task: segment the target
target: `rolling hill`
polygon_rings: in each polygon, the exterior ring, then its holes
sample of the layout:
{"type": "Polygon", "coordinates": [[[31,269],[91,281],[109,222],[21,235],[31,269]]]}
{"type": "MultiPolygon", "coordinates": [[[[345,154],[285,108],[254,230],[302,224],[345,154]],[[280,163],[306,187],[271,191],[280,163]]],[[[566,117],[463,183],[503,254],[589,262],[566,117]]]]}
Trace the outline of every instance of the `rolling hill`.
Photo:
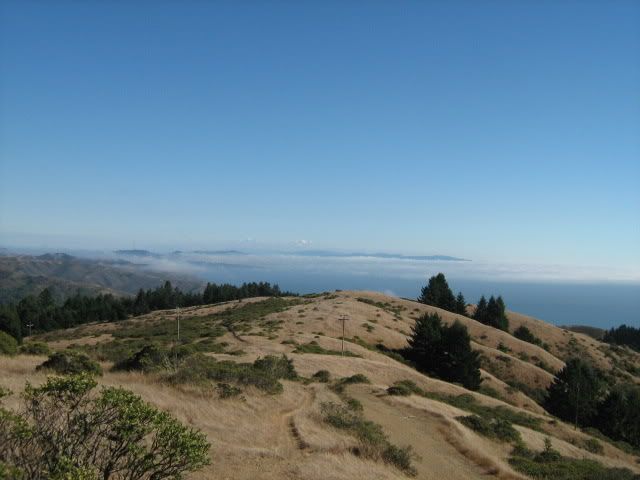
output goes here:
{"type": "Polygon", "coordinates": [[[202,282],[194,278],[163,272],[147,270],[141,265],[121,260],[100,260],[80,258],[61,253],[39,255],[41,256],[19,255],[0,255],[0,304],[19,300],[30,294],[37,294],[45,288],[50,288],[57,299],[63,299],[78,292],[85,294],[110,293],[117,295],[127,295],[134,294],[141,288],[147,289],[159,286],[167,279],[187,292],[202,287],[202,282]]]}
{"type": "MultiPolygon", "coordinates": [[[[52,332],[37,337],[54,349],[76,348],[101,362],[106,372],[99,383],[124,386],[188,424],[205,432],[212,445],[211,465],[187,478],[218,479],[404,479],[412,472],[401,467],[399,450],[388,449],[381,453],[366,442],[359,427],[384,431],[386,445],[412,447],[414,476],[423,479],[530,479],[510,463],[512,445],[480,434],[460,419],[473,413],[510,419],[524,447],[540,452],[549,438],[554,449],[567,458],[594,460],[608,468],[625,468],[640,475],[640,466],[633,452],[600,439],[550,416],[535,400],[535,393],[547,387],[567,359],[576,355],[591,358],[594,363],[624,381],[640,383],[635,367],[640,366],[640,355],[626,349],[615,349],[586,335],[566,330],[515,312],[508,312],[512,330],[524,325],[548,346],[547,350],[466,317],[415,302],[371,292],[341,291],[301,297],[249,299],[181,310],[181,349],[199,353],[221,365],[248,364],[268,355],[287,355],[302,380],[282,380],[282,392],[270,395],[255,385],[240,383],[242,394],[223,399],[212,382],[209,387],[181,380],[179,371],[126,372],[109,370],[110,366],[151,342],[171,348],[174,344],[177,310],[158,311],[118,323],[89,324],[72,329],[52,332]],[[392,349],[404,346],[415,319],[425,313],[437,312],[447,324],[457,320],[468,328],[474,349],[481,353],[483,387],[474,393],[460,386],[423,375],[375,345],[392,349]],[[338,427],[335,419],[343,405],[354,406],[353,428],[338,427]],[[405,395],[390,395],[387,389],[400,381],[411,388],[405,395]],[[341,315],[347,315],[343,356],[341,315]]],[[[20,392],[27,381],[37,385],[45,380],[45,374],[34,370],[45,358],[40,356],[0,357],[0,386],[20,392]]],[[[195,364],[182,374],[195,377],[201,365],[195,364]]],[[[19,404],[17,393],[7,399],[10,406],[19,404]]]]}

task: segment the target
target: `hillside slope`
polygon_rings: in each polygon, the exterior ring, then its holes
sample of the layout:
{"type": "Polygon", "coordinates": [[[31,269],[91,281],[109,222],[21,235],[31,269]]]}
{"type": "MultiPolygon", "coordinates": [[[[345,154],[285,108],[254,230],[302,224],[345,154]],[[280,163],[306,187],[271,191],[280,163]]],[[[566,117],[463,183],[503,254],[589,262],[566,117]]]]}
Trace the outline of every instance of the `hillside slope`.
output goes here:
{"type": "MultiPolygon", "coordinates": [[[[570,458],[592,458],[609,467],[624,467],[640,473],[634,457],[605,442],[599,455],[584,448],[590,436],[550,417],[528,394],[548,385],[555,371],[573,354],[587,355],[610,368],[616,368],[607,346],[589,337],[565,331],[535,319],[509,312],[512,328],[525,325],[550,346],[548,351],[465,317],[414,302],[371,292],[337,292],[299,298],[277,299],[260,298],[181,310],[181,344],[223,361],[252,362],[261,356],[286,354],[302,377],[311,378],[320,370],[328,371],[333,383],[313,381],[283,381],[284,391],[270,396],[252,387],[245,387],[241,397],[219,399],[215,389],[167,382],[165,373],[107,372],[99,381],[106,385],[122,385],[187,423],[204,431],[212,444],[212,465],[189,478],[218,479],[342,479],[363,478],[386,479],[406,478],[406,473],[379,457],[364,454],[358,440],[347,431],[334,428],[326,422],[327,404],[341,404],[350,399],[360,402],[363,417],[380,425],[391,443],[400,447],[410,445],[419,458],[413,459],[418,478],[480,479],[485,478],[525,479],[509,465],[510,446],[478,435],[458,420],[469,413],[467,407],[491,409],[498,406],[525,419],[536,428],[515,425],[528,447],[542,450],[545,437],[550,437],[554,448],[570,458]],[[403,347],[414,320],[424,312],[438,312],[447,323],[457,320],[466,325],[483,359],[483,388],[478,393],[422,374],[375,348],[376,343],[391,348],[403,347]],[[422,393],[405,396],[389,396],[385,389],[401,380],[411,380],[422,393]],[[370,383],[337,386],[343,378],[364,374],[370,383]],[[341,315],[348,315],[345,326],[345,356],[340,356],[342,330],[341,315]]],[[[122,322],[86,325],[73,329],[54,332],[38,337],[54,349],[77,348],[100,360],[105,368],[151,341],[169,346],[175,341],[176,311],[160,311],[122,322]]],[[[19,393],[27,380],[38,385],[46,376],[34,369],[45,357],[22,356],[0,358],[0,385],[19,393]]],[[[627,361],[640,366],[639,356],[626,352],[627,361]]],[[[9,400],[10,406],[19,404],[16,393],[9,400]]]]}
{"type": "Polygon", "coordinates": [[[50,288],[55,297],[60,300],[77,293],[88,294],[109,293],[117,295],[135,294],[140,288],[149,289],[162,285],[166,279],[170,279],[174,285],[188,291],[201,287],[201,281],[184,276],[146,270],[141,265],[123,261],[116,261],[84,259],[64,254],[45,254],[40,256],[18,255],[0,255],[0,303],[5,303],[18,301],[28,295],[39,294],[44,288],[50,288]]]}

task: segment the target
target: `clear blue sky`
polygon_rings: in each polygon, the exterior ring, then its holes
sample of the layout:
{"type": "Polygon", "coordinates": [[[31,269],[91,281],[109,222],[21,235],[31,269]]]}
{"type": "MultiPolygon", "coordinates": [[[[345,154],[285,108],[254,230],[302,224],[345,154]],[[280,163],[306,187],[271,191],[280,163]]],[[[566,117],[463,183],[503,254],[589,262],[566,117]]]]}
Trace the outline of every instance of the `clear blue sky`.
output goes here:
{"type": "Polygon", "coordinates": [[[313,248],[336,248],[421,254],[440,253],[471,258],[553,263],[640,266],[640,1],[504,1],[372,2],[350,1],[34,2],[1,2],[0,99],[0,242],[103,247],[173,247],[238,245],[245,238],[255,239],[256,245],[289,246],[301,239],[313,241],[313,248]]]}

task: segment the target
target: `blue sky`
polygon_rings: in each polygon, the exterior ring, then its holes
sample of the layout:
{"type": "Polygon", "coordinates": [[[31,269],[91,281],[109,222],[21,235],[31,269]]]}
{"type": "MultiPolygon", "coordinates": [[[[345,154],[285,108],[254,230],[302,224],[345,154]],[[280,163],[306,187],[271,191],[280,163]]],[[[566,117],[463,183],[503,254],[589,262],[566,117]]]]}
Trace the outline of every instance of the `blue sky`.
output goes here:
{"type": "Polygon", "coordinates": [[[283,1],[253,2],[5,2],[0,6],[0,244],[105,248],[174,248],[234,246],[292,248],[303,238],[317,248],[451,255],[483,260],[640,268],[640,3],[634,1],[306,2],[283,1]]]}

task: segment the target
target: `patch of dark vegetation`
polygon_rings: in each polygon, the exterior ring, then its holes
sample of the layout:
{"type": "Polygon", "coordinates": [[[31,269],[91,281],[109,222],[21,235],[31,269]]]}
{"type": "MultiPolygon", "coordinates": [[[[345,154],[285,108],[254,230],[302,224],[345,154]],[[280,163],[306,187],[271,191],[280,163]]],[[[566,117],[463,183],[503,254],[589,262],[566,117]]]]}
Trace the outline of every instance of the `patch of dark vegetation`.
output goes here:
{"type": "Polygon", "coordinates": [[[347,350],[343,352],[336,350],[326,349],[321,346],[315,341],[311,341],[306,344],[299,344],[293,351],[293,353],[301,353],[299,354],[308,353],[312,354],[335,355],[342,355],[350,357],[356,357],[360,358],[361,356],[347,350]]]}
{"type": "Polygon", "coordinates": [[[549,345],[544,342],[539,338],[532,333],[526,326],[522,325],[513,332],[513,336],[519,339],[532,344],[539,346],[545,350],[549,350],[549,345]]]}
{"type": "Polygon", "coordinates": [[[29,355],[48,355],[51,353],[51,349],[49,347],[47,343],[41,342],[33,341],[35,342],[26,342],[19,347],[19,353],[29,355]]]}
{"type": "Polygon", "coordinates": [[[616,328],[611,329],[605,333],[602,339],[605,342],[616,345],[625,345],[637,351],[640,351],[640,328],[631,327],[624,324],[616,328]]]}
{"type": "Polygon", "coordinates": [[[257,359],[254,363],[238,363],[230,361],[220,361],[202,354],[195,354],[184,359],[175,372],[168,374],[167,378],[173,384],[193,384],[203,386],[210,386],[214,383],[225,383],[234,384],[246,387],[252,386],[269,394],[277,394],[283,392],[283,387],[279,380],[283,379],[294,380],[298,377],[291,361],[285,356],[280,357],[272,356],[257,359]]]}
{"type": "Polygon", "coordinates": [[[416,471],[412,464],[414,455],[410,447],[398,447],[390,443],[381,426],[364,418],[360,411],[334,403],[322,403],[321,410],[325,422],[338,429],[345,430],[358,439],[359,444],[353,453],[366,458],[379,459],[394,466],[409,475],[416,475],[416,471]]]}
{"type": "Polygon", "coordinates": [[[61,352],[56,352],[50,355],[48,359],[36,368],[37,371],[44,370],[48,370],[59,374],[68,375],[79,374],[84,373],[92,375],[102,375],[102,369],[98,363],[92,360],[86,355],[82,353],[70,350],[66,350],[61,352]]]}
{"type": "Polygon", "coordinates": [[[172,362],[169,351],[157,345],[147,345],[130,357],[121,361],[116,363],[113,367],[113,371],[137,371],[148,372],[156,370],[169,368],[172,362]]]}
{"type": "Polygon", "coordinates": [[[522,444],[517,445],[514,449],[509,460],[514,469],[535,479],[547,480],[638,480],[640,476],[627,469],[609,468],[595,461],[586,459],[579,459],[563,457],[560,453],[553,449],[550,441],[547,437],[544,450],[537,452],[531,451],[522,444]]]}
{"type": "Polygon", "coordinates": [[[327,370],[320,370],[313,374],[312,379],[313,380],[322,383],[327,383],[331,380],[331,375],[329,371],[327,370]]]}
{"type": "Polygon", "coordinates": [[[15,355],[18,351],[18,343],[16,339],[10,335],[0,330],[0,355],[15,355]]]}
{"type": "Polygon", "coordinates": [[[332,390],[337,393],[343,393],[346,386],[356,384],[371,384],[370,380],[365,375],[361,374],[356,374],[349,377],[342,378],[330,386],[332,390]]]}
{"type": "Polygon", "coordinates": [[[417,319],[408,342],[408,347],[399,352],[414,365],[417,370],[437,377],[446,381],[460,383],[467,389],[476,390],[480,387],[481,381],[479,353],[471,349],[471,339],[467,329],[464,325],[457,321],[450,325],[443,324],[439,314],[426,314],[417,319]]]}
{"type": "Polygon", "coordinates": [[[604,373],[582,359],[576,358],[567,361],[566,365],[556,376],[553,383],[549,387],[545,408],[551,413],[566,421],[574,423],[578,426],[595,428],[615,442],[624,442],[636,449],[640,449],[640,386],[631,384],[608,385],[604,373]]]}
{"type": "Polygon", "coordinates": [[[130,316],[138,316],[152,311],[197,306],[261,296],[272,297],[295,296],[292,292],[282,292],[278,286],[263,282],[244,283],[240,287],[228,284],[219,285],[208,283],[202,293],[192,292],[184,292],[167,281],[162,286],[145,291],[141,289],[135,297],[117,297],[111,294],[92,296],[78,294],[69,298],[61,304],[57,304],[50,289],[44,289],[38,296],[30,295],[20,300],[17,304],[4,305],[0,306],[0,330],[6,330],[20,342],[22,338],[22,325],[31,325],[35,333],[69,328],[92,322],[111,322],[124,320],[130,316]]]}
{"type": "Polygon", "coordinates": [[[478,415],[456,417],[464,425],[480,434],[489,438],[495,439],[501,442],[516,442],[521,440],[520,434],[513,426],[511,422],[502,418],[492,418],[482,417],[478,415]]]}

